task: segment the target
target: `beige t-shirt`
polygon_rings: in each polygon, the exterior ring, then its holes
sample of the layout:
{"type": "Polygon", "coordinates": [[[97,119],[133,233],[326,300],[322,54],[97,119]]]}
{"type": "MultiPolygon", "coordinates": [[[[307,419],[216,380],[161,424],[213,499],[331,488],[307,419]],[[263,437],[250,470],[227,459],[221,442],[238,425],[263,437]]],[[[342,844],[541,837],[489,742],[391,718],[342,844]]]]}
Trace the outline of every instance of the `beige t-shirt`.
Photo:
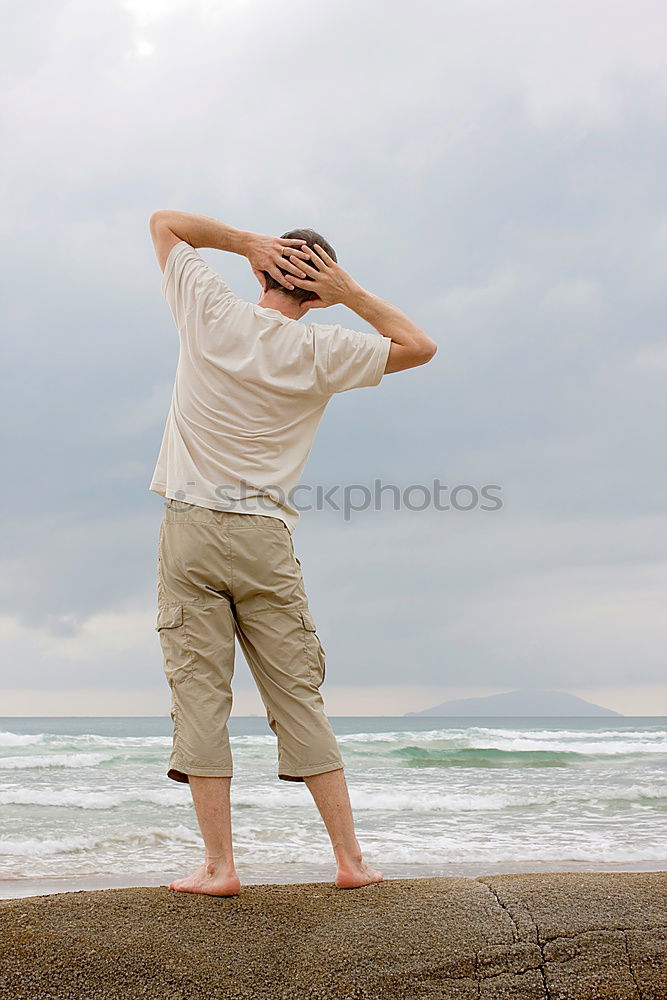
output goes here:
{"type": "Polygon", "coordinates": [[[210,508],[280,517],[292,532],[300,514],[291,501],[304,502],[304,498],[291,493],[297,487],[325,407],[333,394],[357,387],[378,385],[384,372],[391,341],[377,333],[355,331],[341,326],[302,322],[288,318],[276,310],[240,300],[192,246],[181,240],[169,251],[161,287],[179,331],[180,350],[170,409],[150,489],[162,496],[210,508]]]}

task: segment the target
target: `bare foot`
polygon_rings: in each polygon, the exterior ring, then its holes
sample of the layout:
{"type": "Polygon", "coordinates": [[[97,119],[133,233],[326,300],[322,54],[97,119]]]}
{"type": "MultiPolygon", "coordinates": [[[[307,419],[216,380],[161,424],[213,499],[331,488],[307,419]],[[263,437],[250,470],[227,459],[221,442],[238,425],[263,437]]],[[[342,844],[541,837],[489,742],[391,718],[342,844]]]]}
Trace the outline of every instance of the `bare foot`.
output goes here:
{"type": "Polygon", "coordinates": [[[240,891],[240,881],[234,869],[222,868],[217,867],[213,864],[205,862],[200,868],[189,877],[171,882],[168,888],[179,891],[220,896],[230,896],[237,895],[240,891]]]}
{"type": "Polygon", "coordinates": [[[362,861],[345,863],[343,861],[338,864],[336,877],[334,883],[337,888],[346,889],[356,888],[381,881],[384,879],[383,873],[375,870],[370,867],[362,861]]]}

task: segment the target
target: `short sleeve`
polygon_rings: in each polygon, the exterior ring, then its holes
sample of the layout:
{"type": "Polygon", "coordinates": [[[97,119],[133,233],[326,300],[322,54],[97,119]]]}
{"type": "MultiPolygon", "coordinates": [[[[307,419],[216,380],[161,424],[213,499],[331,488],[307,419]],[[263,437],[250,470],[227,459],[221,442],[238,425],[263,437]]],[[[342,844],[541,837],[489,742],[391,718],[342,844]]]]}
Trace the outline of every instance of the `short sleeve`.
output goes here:
{"type": "Polygon", "coordinates": [[[202,324],[209,325],[238,299],[217,272],[213,270],[193,247],[185,241],[180,241],[171,248],[166,261],[161,286],[161,291],[169,306],[180,334],[184,336],[195,335],[202,324]]]}
{"type": "Polygon", "coordinates": [[[380,382],[385,369],[392,340],[375,332],[365,332],[348,329],[338,324],[333,325],[313,324],[314,336],[319,348],[317,352],[324,366],[324,383],[331,394],[355,388],[374,386],[380,382]]]}

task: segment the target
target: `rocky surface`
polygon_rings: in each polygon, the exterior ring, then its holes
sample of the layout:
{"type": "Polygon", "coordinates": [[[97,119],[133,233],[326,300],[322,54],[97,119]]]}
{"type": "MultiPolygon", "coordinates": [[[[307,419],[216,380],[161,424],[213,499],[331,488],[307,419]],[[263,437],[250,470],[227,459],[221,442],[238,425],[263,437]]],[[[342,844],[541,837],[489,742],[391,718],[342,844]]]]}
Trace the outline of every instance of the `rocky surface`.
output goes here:
{"type": "Polygon", "coordinates": [[[661,872],[519,874],[466,878],[395,879],[356,890],[338,890],[330,883],[246,886],[237,897],[219,898],[177,893],[165,887],[81,891],[8,900],[0,903],[0,993],[4,1000],[36,998],[130,1000],[134,998],[240,1000],[501,1000],[667,1000],[667,873],[661,872]]]}

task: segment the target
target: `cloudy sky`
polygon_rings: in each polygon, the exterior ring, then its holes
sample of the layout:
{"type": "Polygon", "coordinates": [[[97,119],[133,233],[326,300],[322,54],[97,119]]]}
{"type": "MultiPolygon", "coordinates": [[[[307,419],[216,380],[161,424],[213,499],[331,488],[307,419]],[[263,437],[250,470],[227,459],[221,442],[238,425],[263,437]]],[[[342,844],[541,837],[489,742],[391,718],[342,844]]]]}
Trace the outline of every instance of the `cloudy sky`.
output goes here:
{"type": "MultiPolygon", "coordinates": [[[[240,228],[272,233],[307,225],[324,232],[355,279],[409,313],[440,345],[432,364],[332,399],[303,478],[309,484],[493,484],[501,486],[502,510],[364,510],[347,519],[333,510],[304,512],[294,535],[315,620],[327,654],[326,705],[330,714],[402,714],[443,700],[533,685],[567,690],[628,714],[667,714],[665,599],[665,308],[667,268],[665,8],[658,0],[527,0],[432,2],[261,0],[24,0],[5,19],[2,61],[2,288],[5,507],[1,573],[2,714],[168,714],[169,704],[155,621],[155,550],[163,502],[148,490],[171,393],[178,344],[147,227],[152,211],[167,207],[214,216],[240,228]]],[[[256,301],[259,288],[245,260],[206,249],[202,253],[242,297],[256,301]]],[[[264,711],[240,654],[235,681],[235,714],[264,711]]],[[[340,307],[310,317],[368,328],[340,307]]]]}

